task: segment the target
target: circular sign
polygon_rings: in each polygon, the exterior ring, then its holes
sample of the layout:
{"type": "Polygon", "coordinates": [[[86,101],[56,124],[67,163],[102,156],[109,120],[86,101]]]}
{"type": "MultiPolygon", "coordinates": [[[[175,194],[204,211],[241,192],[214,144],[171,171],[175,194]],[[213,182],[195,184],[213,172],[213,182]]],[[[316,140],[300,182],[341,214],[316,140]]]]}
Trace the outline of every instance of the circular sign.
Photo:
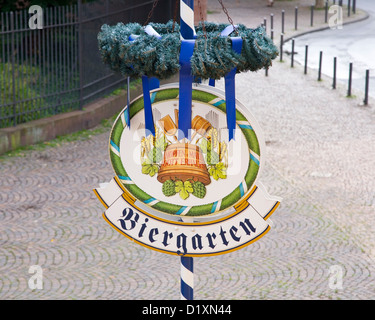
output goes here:
{"type": "Polygon", "coordinates": [[[236,125],[235,138],[230,141],[226,124],[226,112],[225,95],[221,90],[203,85],[194,86],[192,93],[192,128],[190,138],[178,140],[178,119],[179,89],[178,84],[172,84],[150,91],[155,128],[155,136],[145,131],[143,95],[139,96],[131,102],[129,110],[130,118],[130,129],[126,124],[127,113],[122,110],[114,123],[110,137],[110,159],[118,179],[130,195],[154,212],[161,213],[164,217],[181,216],[192,216],[196,219],[211,217],[215,219],[226,215],[235,206],[248,197],[262,167],[264,145],[259,125],[252,115],[240,102],[236,101],[236,125]]]}

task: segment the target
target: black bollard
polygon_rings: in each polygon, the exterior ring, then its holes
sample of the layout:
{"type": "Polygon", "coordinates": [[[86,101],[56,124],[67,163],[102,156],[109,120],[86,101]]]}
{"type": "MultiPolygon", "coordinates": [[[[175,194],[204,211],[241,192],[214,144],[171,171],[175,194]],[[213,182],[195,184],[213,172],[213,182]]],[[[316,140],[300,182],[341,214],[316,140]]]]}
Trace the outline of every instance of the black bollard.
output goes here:
{"type": "Polygon", "coordinates": [[[311,5],[311,22],[310,20],[311,24],[311,28],[313,26],[314,12],[314,5],[311,5]]]}
{"type": "Polygon", "coordinates": [[[352,94],[352,73],[353,63],[350,63],[349,66],[349,73],[348,86],[348,90],[347,95],[349,98],[352,94]]]}
{"type": "Polygon", "coordinates": [[[321,77],[322,63],[323,52],[321,51],[320,50],[319,63],[318,77],[318,81],[321,81],[321,77]]]}
{"type": "Polygon", "coordinates": [[[298,24],[298,7],[295,7],[295,30],[297,30],[298,24]]]}
{"type": "Polygon", "coordinates": [[[368,104],[368,100],[369,84],[369,71],[367,68],[366,72],[365,85],[365,93],[364,104],[366,105],[368,104]]]}
{"type": "Polygon", "coordinates": [[[292,39],[292,44],[291,59],[291,66],[293,69],[294,65],[294,51],[295,43],[295,39],[292,39]]]}
{"type": "Polygon", "coordinates": [[[304,70],[304,74],[307,74],[307,70],[308,54],[308,46],[306,43],[305,48],[305,59],[304,70]]]}
{"type": "Polygon", "coordinates": [[[325,23],[329,22],[328,21],[328,1],[326,1],[325,4],[325,23]]]}
{"type": "Polygon", "coordinates": [[[264,16],[263,24],[266,32],[267,32],[267,20],[264,16]]]}
{"type": "Polygon", "coordinates": [[[283,34],[281,34],[280,39],[280,61],[283,61],[283,34]]]}
{"type": "Polygon", "coordinates": [[[274,32],[272,28],[271,30],[271,40],[275,39],[274,38],[274,32]]]}
{"type": "Polygon", "coordinates": [[[282,31],[280,32],[284,34],[284,30],[285,20],[285,12],[286,11],[282,10],[282,21],[281,29],[282,31]]]}
{"type": "Polygon", "coordinates": [[[337,59],[338,58],[334,57],[333,66],[333,81],[332,88],[335,89],[336,89],[336,81],[337,65],[337,59]]]}
{"type": "Polygon", "coordinates": [[[355,15],[356,12],[356,0],[353,0],[352,11],[355,15]]]}
{"type": "Polygon", "coordinates": [[[274,15],[272,12],[270,15],[270,27],[272,31],[274,28],[274,22],[273,21],[274,15]]]}
{"type": "Polygon", "coordinates": [[[348,18],[350,16],[351,6],[351,0],[348,0],[348,18]]]}

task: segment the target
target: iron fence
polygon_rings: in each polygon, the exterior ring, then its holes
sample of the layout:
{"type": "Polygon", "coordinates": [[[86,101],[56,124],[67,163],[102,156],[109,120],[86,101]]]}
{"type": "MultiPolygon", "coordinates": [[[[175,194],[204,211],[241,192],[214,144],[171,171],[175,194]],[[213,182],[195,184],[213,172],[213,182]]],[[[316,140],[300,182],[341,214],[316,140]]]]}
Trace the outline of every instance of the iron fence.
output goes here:
{"type": "MultiPolygon", "coordinates": [[[[31,29],[29,25],[30,14],[27,9],[15,12],[2,12],[0,16],[0,128],[8,127],[60,113],[82,109],[85,104],[104,95],[125,84],[127,79],[113,72],[102,63],[97,46],[97,35],[100,29],[101,25],[132,22],[145,23],[155,0],[106,0],[84,3],[79,0],[77,5],[52,7],[43,9],[43,25],[41,29],[31,29]]],[[[152,21],[164,23],[173,17],[174,0],[160,0],[153,13],[152,21]]]]}

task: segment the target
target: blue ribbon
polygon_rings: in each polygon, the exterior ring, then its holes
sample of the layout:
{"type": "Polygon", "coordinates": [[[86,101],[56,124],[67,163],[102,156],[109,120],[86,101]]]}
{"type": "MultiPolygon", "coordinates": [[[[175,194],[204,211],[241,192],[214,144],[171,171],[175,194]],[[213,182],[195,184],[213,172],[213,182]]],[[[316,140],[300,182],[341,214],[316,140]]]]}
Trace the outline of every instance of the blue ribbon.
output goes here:
{"type": "MultiPolygon", "coordinates": [[[[229,133],[229,141],[234,140],[236,121],[236,113],[235,82],[236,68],[233,68],[225,77],[225,91],[226,103],[227,125],[229,133]]],[[[242,49],[242,37],[232,37],[232,48],[236,53],[240,54],[242,49]]]]}
{"type": "Polygon", "coordinates": [[[191,71],[191,65],[190,60],[193,53],[195,44],[195,40],[181,40],[181,47],[179,60],[180,64],[179,83],[180,83],[179,92],[179,103],[178,132],[178,140],[185,138],[189,138],[189,132],[191,128],[192,114],[191,106],[192,104],[192,86],[194,78],[191,71]]]}
{"type": "Polygon", "coordinates": [[[126,115],[125,117],[127,126],[130,128],[130,96],[130,77],[127,77],[127,107],[125,111],[126,115]]]}
{"type": "Polygon", "coordinates": [[[143,97],[144,101],[144,109],[145,121],[146,137],[151,133],[154,137],[155,135],[155,128],[154,124],[153,117],[151,102],[150,93],[149,78],[146,76],[142,76],[143,97]]]}
{"type": "MultiPolygon", "coordinates": [[[[144,103],[145,124],[146,134],[146,138],[150,133],[155,137],[155,129],[153,117],[151,101],[150,94],[150,90],[154,89],[159,88],[160,84],[159,80],[156,77],[148,78],[145,74],[142,78],[142,83],[144,103]]],[[[145,27],[144,31],[149,35],[156,36],[159,40],[161,37],[153,28],[149,25],[145,27]]],[[[127,113],[127,123],[130,128],[130,122],[129,109],[130,105],[129,100],[129,77],[128,79],[128,107],[126,111],[127,113]]],[[[129,41],[134,41],[140,36],[131,34],[129,37],[129,41]]]]}

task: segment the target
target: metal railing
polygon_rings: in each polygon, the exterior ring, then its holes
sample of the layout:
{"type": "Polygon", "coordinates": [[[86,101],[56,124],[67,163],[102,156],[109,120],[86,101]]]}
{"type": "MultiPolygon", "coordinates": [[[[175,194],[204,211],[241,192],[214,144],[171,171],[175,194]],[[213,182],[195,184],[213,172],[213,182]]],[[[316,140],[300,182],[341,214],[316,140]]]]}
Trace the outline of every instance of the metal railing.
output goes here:
{"type": "MultiPolygon", "coordinates": [[[[8,127],[57,114],[74,110],[81,110],[87,103],[105,95],[117,88],[126,85],[126,79],[120,75],[113,72],[101,62],[97,41],[97,35],[100,30],[101,25],[134,22],[144,23],[153,5],[154,0],[104,0],[85,3],[79,0],[77,5],[52,7],[43,9],[43,24],[41,29],[31,29],[29,25],[30,15],[27,9],[15,12],[1,12],[0,17],[0,128],[8,127]]],[[[161,0],[153,13],[152,22],[165,22],[172,18],[174,1],[170,0],[161,0]]]]}

